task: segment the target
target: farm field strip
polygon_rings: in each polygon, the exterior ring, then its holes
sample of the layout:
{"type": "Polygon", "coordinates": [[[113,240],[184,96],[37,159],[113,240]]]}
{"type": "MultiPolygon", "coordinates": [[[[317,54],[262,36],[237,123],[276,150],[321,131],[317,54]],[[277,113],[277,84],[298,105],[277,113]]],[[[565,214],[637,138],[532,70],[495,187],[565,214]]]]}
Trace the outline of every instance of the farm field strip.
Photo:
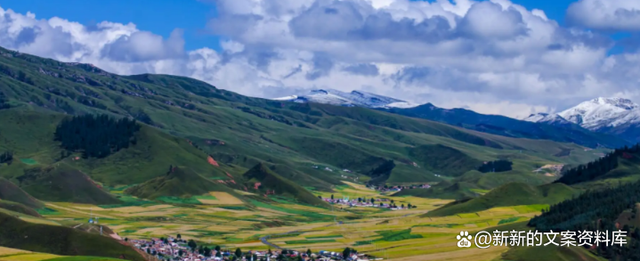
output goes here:
{"type": "MultiPolygon", "coordinates": [[[[471,257],[489,260],[498,256],[507,249],[495,249],[478,252],[474,250],[457,248],[455,237],[461,230],[472,232],[505,223],[528,219],[536,214],[545,205],[498,207],[478,212],[441,217],[420,217],[424,213],[450,202],[450,200],[427,199],[412,197],[388,197],[379,195],[373,198],[388,198],[400,203],[413,203],[419,208],[394,211],[363,207],[346,210],[335,209],[324,209],[303,205],[278,203],[271,205],[259,205],[255,208],[243,208],[233,209],[225,207],[238,203],[236,198],[226,193],[217,193],[204,197],[221,203],[191,207],[182,207],[178,205],[159,204],[108,208],[83,204],[63,203],[47,203],[49,211],[43,216],[56,219],[63,224],[76,224],[87,221],[90,214],[100,217],[100,223],[108,226],[122,237],[137,238],[162,237],[180,234],[186,239],[192,239],[229,248],[255,250],[268,248],[258,238],[270,235],[269,242],[288,249],[305,250],[309,248],[315,250],[340,251],[346,247],[353,247],[361,252],[398,260],[463,260],[471,257]],[[309,222],[316,214],[333,217],[333,221],[309,222]],[[400,236],[386,238],[389,233],[405,233],[400,236]],[[289,235],[277,235],[297,231],[289,235]],[[310,215],[305,219],[300,219],[305,215],[310,215]],[[348,218],[355,215],[356,219],[348,218]]],[[[364,195],[372,195],[377,193],[357,183],[348,188],[342,188],[333,194],[337,196],[344,191],[357,192],[364,195]]]]}

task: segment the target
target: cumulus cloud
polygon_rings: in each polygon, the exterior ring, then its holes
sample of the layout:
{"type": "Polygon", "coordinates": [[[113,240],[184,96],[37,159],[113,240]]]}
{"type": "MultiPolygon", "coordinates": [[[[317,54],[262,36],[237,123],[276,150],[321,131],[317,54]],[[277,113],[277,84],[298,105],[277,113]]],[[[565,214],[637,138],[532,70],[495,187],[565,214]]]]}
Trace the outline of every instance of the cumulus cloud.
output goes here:
{"type": "Polygon", "coordinates": [[[574,25],[600,30],[623,31],[640,31],[640,1],[626,0],[580,0],[571,4],[567,11],[567,21],[574,25]]]}
{"type": "MultiPolygon", "coordinates": [[[[62,18],[39,19],[32,13],[22,14],[0,8],[0,46],[60,60],[91,63],[108,71],[121,74],[156,73],[182,75],[206,81],[218,87],[251,96],[274,97],[295,94],[311,88],[332,88],[344,91],[361,90],[419,103],[429,102],[446,108],[465,107],[483,113],[502,114],[515,117],[525,116],[533,112],[550,112],[563,109],[583,100],[613,93],[635,96],[640,55],[632,53],[608,56],[607,52],[613,45],[611,38],[586,30],[562,27],[555,21],[548,19],[542,10],[529,10],[508,0],[475,1],[469,0],[448,1],[370,0],[214,0],[219,15],[204,25],[211,33],[224,36],[220,50],[207,49],[185,50],[181,29],[177,29],[167,38],[139,29],[133,24],[120,24],[107,21],[92,25],[85,25],[62,18]]],[[[622,5],[623,1],[601,1],[609,7],[588,9],[598,4],[598,0],[581,0],[570,8],[569,13],[601,12],[590,23],[579,22],[592,27],[632,30],[634,5],[622,5]],[[620,8],[629,11],[618,17],[612,17],[620,8]]],[[[573,16],[573,22],[585,21],[573,16]]]]}

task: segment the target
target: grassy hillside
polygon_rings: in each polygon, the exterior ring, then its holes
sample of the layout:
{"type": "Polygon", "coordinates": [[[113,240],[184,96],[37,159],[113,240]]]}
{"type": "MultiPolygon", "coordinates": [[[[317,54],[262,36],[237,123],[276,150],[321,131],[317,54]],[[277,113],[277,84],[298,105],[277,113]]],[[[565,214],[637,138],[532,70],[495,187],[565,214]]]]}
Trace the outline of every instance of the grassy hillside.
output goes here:
{"type": "Polygon", "coordinates": [[[1,177],[0,178],[0,199],[5,200],[16,202],[32,208],[40,208],[44,206],[44,205],[32,196],[27,193],[16,185],[9,181],[1,177]]]}
{"type": "Polygon", "coordinates": [[[460,176],[468,171],[476,169],[483,163],[476,159],[472,158],[458,150],[439,144],[434,145],[424,145],[415,147],[409,149],[409,156],[424,168],[436,173],[443,175],[454,176],[460,176]]]}
{"type": "Polygon", "coordinates": [[[61,255],[73,255],[98,256],[118,258],[123,257],[128,260],[145,260],[136,251],[108,237],[91,234],[66,227],[30,223],[9,215],[0,212],[0,231],[0,246],[61,255]]]}
{"type": "Polygon", "coordinates": [[[142,184],[164,175],[170,165],[186,167],[206,179],[241,179],[241,175],[259,162],[269,162],[284,170],[276,172],[282,177],[321,191],[331,191],[340,175],[361,176],[392,160],[396,164],[391,172],[381,176],[393,184],[443,181],[436,174],[460,176],[458,181],[486,190],[508,182],[519,181],[537,185],[550,180],[543,175],[532,175],[531,171],[543,164],[560,163],[583,163],[598,157],[598,151],[588,151],[580,146],[543,140],[518,139],[484,133],[431,121],[363,108],[351,108],[318,104],[302,104],[251,98],[217,88],[206,83],[188,78],[163,75],[118,76],[86,64],[65,63],[0,49],[0,90],[12,108],[0,110],[0,151],[12,151],[18,164],[0,167],[0,175],[13,180],[33,168],[63,163],[86,174],[93,180],[107,186],[142,184]],[[77,158],[80,152],[76,151],[68,155],[53,138],[56,127],[64,117],[89,113],[131,118],[144,125],[135,134],[136,143],[103,158],[77,158]],[[506,157],[513,157],[514,171],[486,178],[478,176],[471,179],[462,175],[476,161],[489,161],[506,157]],[[313,165],[327,167],[335,170],[314,169],[313,165]],[[356,173],[342,172],[346,168],[356,173]],[[435,156],[445,156],[434,161],[435,156]],[[424,162],[414,165],[415,160],[424,162]]]}
{"type": "Polygon", "coordinates": [[[22,204],[16,202],[5,200],[0,200],[0,208],[15,212],[24,214],[36,217],[41,217],[39,213],[33,209],[22,204]]]}
{"type": "Polygon", "coordinates": [[[265,164],[260,163],[242,175],[248,180],[248,183],[253,184],[260,183],[258,190],[265,193],[265,190],[272,190],[277,195],[282,195],[291,197],[300,203],[319,206],[327,206],[327,204],[299,185],[277,174],[265,164]]]}
{"type": "Polygon", "coordinates": [[[212,180],[208,180],[188,168],[173,167],[169,171],[168,167],[166,174],[160,177],[155,178],[141,184],[131,187],[124,191],[127,193],[142,198],[155,199],[162,196],[175,197],[182,197],[187,198],[193,196],[199,196],[214,191],[226,191],[230,190],[223,185],[214,183],[212,180]]]}
{"type": "Polygon", "coordinates": [[[20,187],[33,196],[41,200],[57,202],[69,202],[93,204],[116,204],[121,202],[106,191],[102,189],[100,185],[96,183],[87,175],[63,163],[50,166],[38,167],[26,169],[23,175],[16,177],[19,182],[20,187]]]}
{"type": "Polygon", "coordinates": [[[428,212],[426,216],[432,217],[452,215],[462,213],[473,213],[489,209],[494,207],[539,204],[555,204],[578,194],[576,190],[564,184],[560,183],[549,184],[540,186],[533,186],[521,183],[510,183],[499,187],[479,197],[468,200],[455,202],[444,206],[438,209],[428,212]]]}

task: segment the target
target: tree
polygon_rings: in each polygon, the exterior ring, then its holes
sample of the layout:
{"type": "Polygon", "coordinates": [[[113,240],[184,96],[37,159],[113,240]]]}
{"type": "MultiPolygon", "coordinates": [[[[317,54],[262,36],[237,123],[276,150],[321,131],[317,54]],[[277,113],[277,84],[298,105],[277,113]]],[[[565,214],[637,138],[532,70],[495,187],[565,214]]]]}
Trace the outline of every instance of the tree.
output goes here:
{"type": "Polygon", "coordinates": [[[322,199],[322,196],[320,195],[317,196],[319,197],[317,198],[322,199]]]}
{"type": "Polygon", "coordinates": [[[193,250],[191,251],[195,251],[197,247],[197,246],[196,242],[191,239],[189,240],[187,245],[193,250]]]}
{"type": "Polygon", "coordinates": [[[346,259],[351,255],[351,249],[348,247],[344,249],[343,252],[343,258],[346,259]]]}
{"type": "Polygon", "coordinates": [[[308,248],[306,252],[307,256],[309,256],[310,257],[312,253],[313,252],[309,249],[308,248]]]}
{"type": "Polygon", "coordinates": [[[405,205],[403,204],[401,204],[401,208],[404,208],[405,205]]]}
{"type": "Polygon", "coordinates": [[[219,245],[216,245],[214,249],[216,250],[214,251],[220,252],[221,248],[219,245]]]}
{"type": "Polygon", "coordinates": [[[237,248],[235,251],[235,255],[236,257],[240,257],[242,256],[242,252],[240,248],[237,248]]]}
{"type": "Polygon", "coordinates": [[[181,237],[182,239],[181,234],[177,234],[177,239],[181,239],[181,237]]]}
{"type": "Polygon", "coordinates": [[[125,242],[128,242],[128,238],[126,236],[124,239],[125,242]]]}
{"type": "Polygon", "coordinates": [[[151,254],[151,249],[149,248],[146,249],[147,254],[151,254]]]}
{"type": "Polygon", "coordinates": [[[412,207],[412,206],[409,202],[407,206],[410,210],[412,207]]]}
{"type": "Polygon", "coordinates": [[[206,257],[211,257],[211,249],[210,249],[207,247],[204,248],[204,254],[202,254],[206,257]]]}
{"type": "Polygon", "coordinates": [[[374,198],[372,198],[370,199],[371,203],[372,204],[376,203],[375,202],[374,198]]]}
{"type": "Polygon", "coordinates": [[[169,244],[169,242],[167,238],[164,238],[163,241],[164,244],[169,244]]]}
{"type": "Polygon", "coordinates": [[[332,201],[334,199],[334,195],[332,193],[331,197],[332,201]]]}

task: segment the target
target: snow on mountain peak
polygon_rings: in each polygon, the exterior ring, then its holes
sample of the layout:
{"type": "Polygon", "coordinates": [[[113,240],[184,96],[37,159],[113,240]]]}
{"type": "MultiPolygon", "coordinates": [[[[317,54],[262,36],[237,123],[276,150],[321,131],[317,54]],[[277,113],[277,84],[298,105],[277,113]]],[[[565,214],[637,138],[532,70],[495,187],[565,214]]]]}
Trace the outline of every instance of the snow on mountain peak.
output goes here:
{"type": "Polygon", "coordinates": [[[532,122],[538,122],[551,123],[562,124],[571,123],[557,114],[541,113],[535,113],[537,114],[532,114],[521,120],[532,122]]]}
{"type": "Polygon", "coordinates": [[[629,99],[621,98],[608,98],[600,97],[587,101],[583,102],[558,114],[565,119],[569,121],[580,125],[585,128],[592,130],[596,130],[609,127],[614,127],[630,123],[640,122],[640,107],[629,99]]]}
{"type": "Polygon", "coordinates": [[[599,97],[589,101],[591,102],[600,105],[609,105],[613,106],[627,110],[632,110],[638,108],[638,105],[631,101],[631,100],[623,98],[609,98],[599,97]]]}
{"type": "Polygon", "coordinates": [[[392,107],[407,108],[417,106],[402,100],[365,92],[359,91],[344,92],[331,89],[314,89],[303,95],[294,95],[272,99],[275,100],[301,102],[310,102],[346,106],[358,106],[372,108],[387,108],[392,107]]]}

